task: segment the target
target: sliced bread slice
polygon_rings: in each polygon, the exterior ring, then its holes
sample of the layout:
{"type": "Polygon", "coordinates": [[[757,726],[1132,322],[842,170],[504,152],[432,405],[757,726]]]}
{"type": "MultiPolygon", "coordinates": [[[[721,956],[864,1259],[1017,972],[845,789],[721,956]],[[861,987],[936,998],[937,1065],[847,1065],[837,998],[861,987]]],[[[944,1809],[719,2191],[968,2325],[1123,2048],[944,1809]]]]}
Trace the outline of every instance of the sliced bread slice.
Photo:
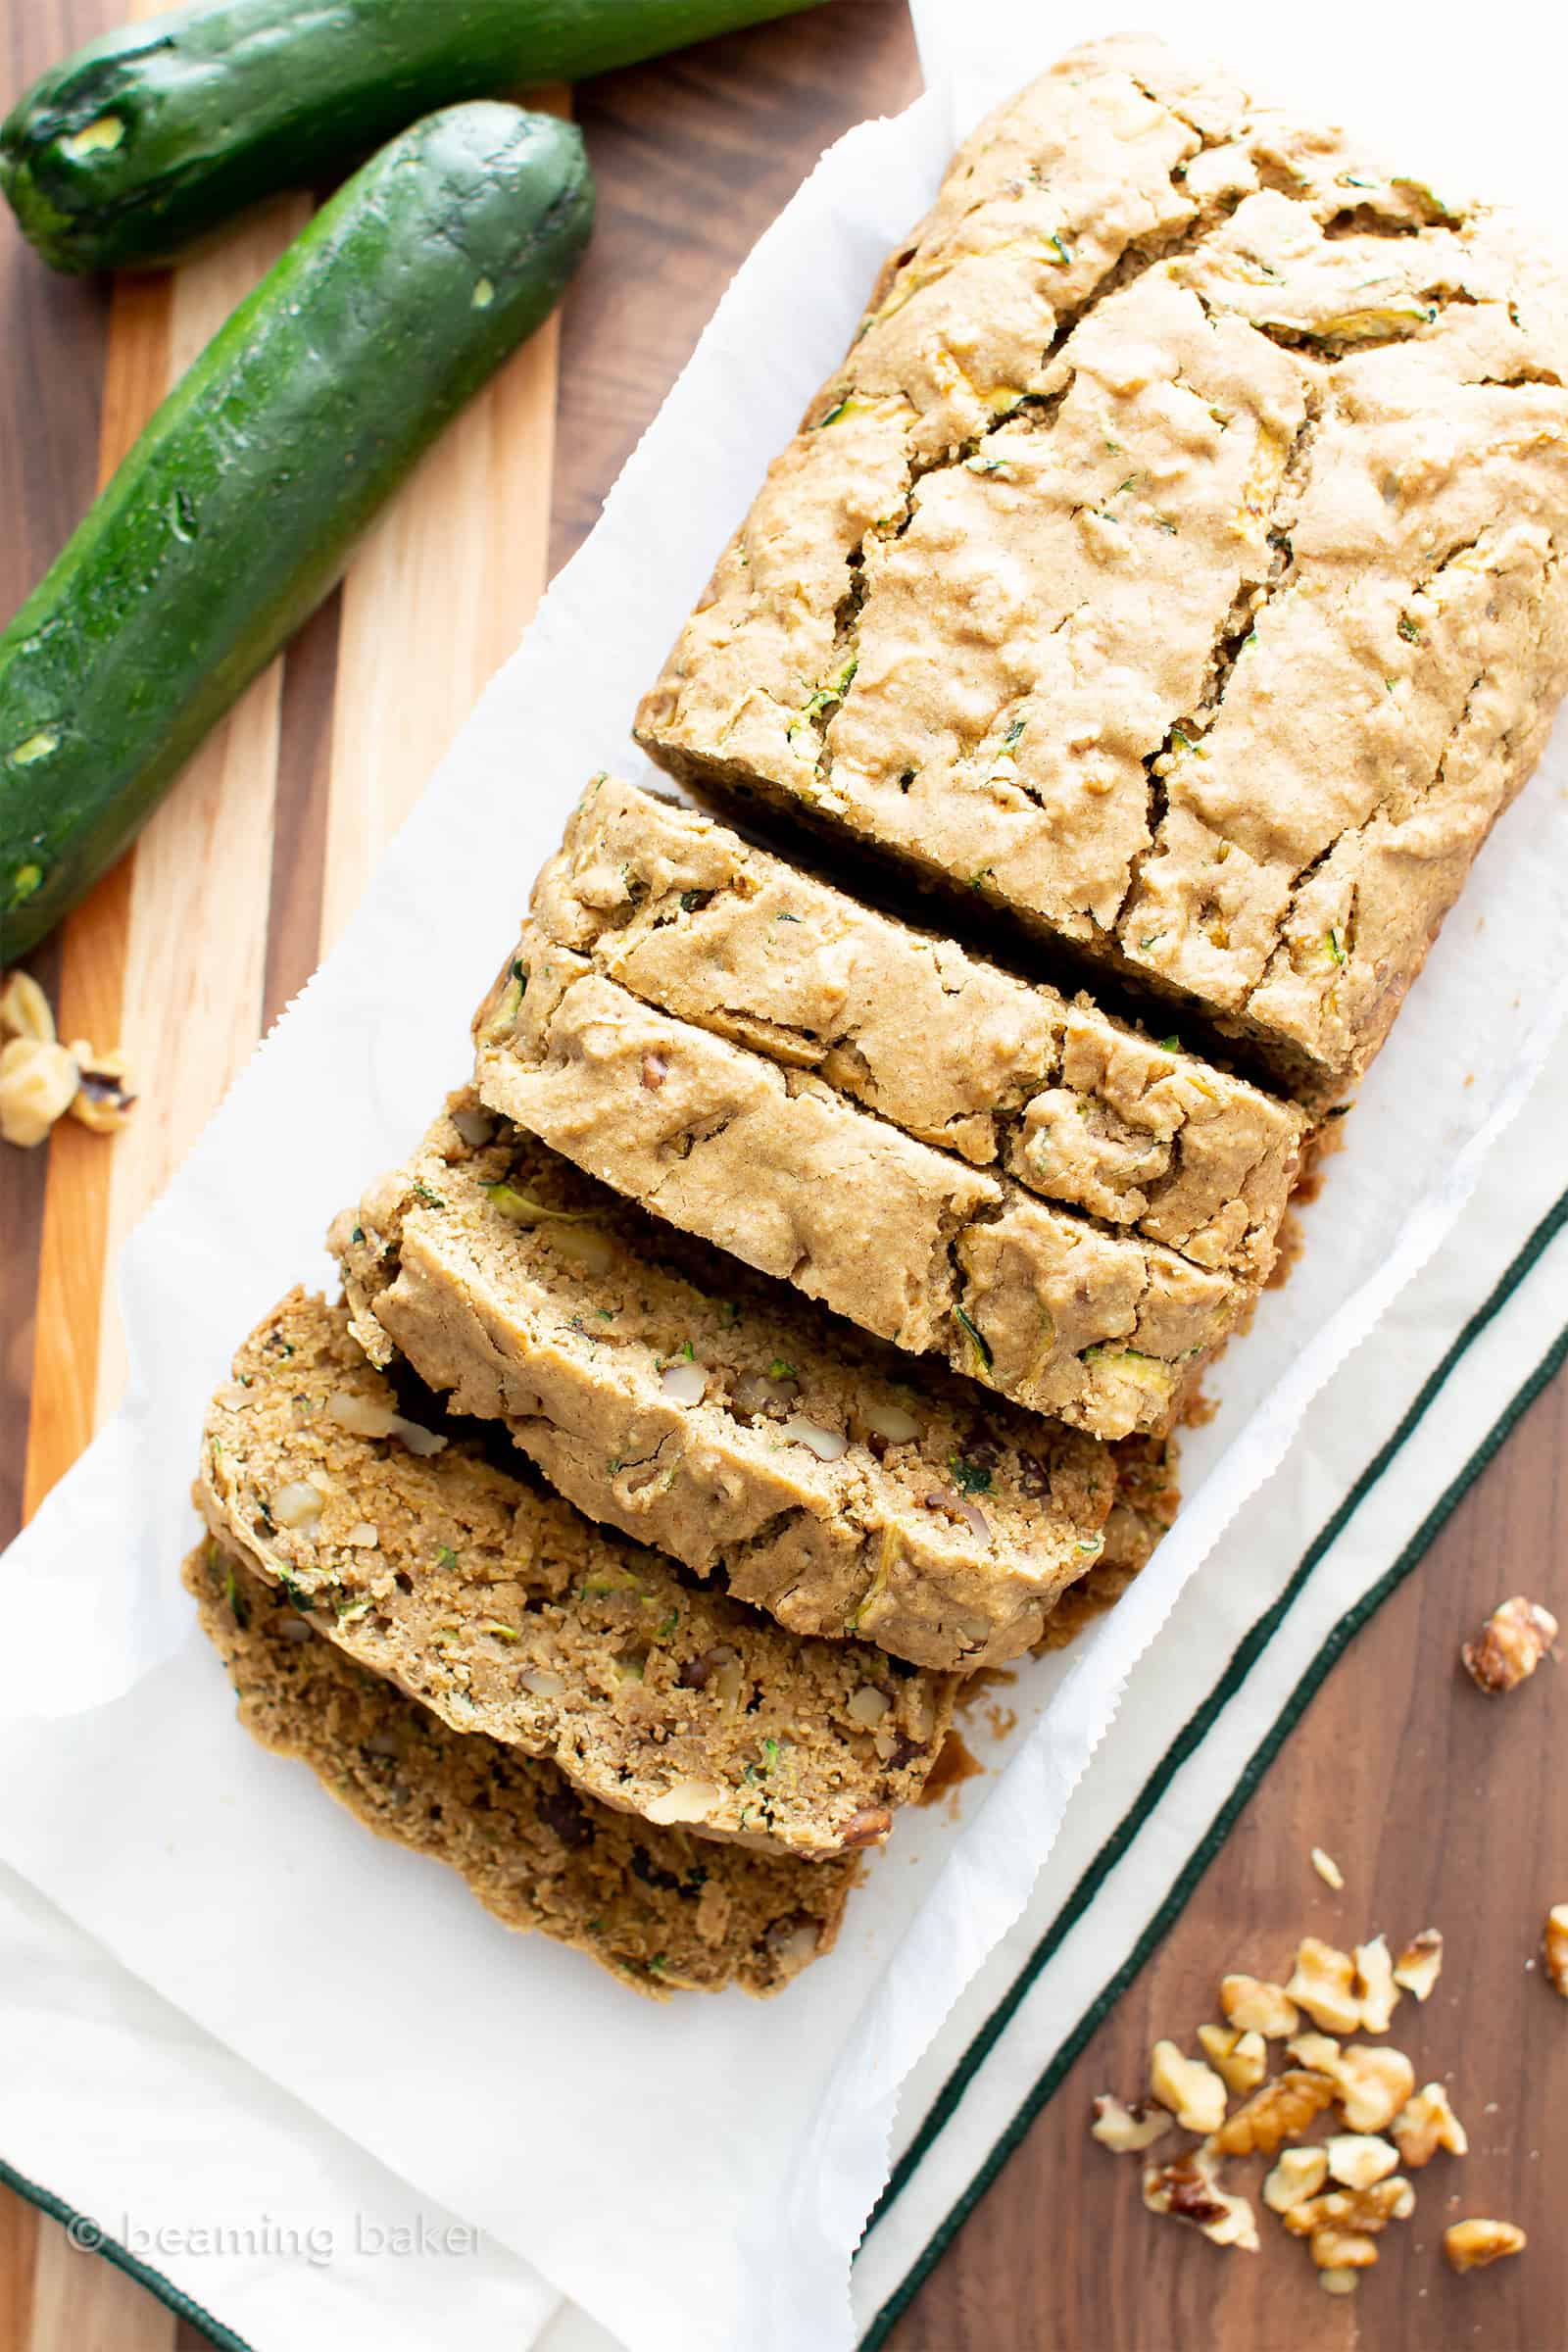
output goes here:
{"type": "Polygon", "coordinates": [[[380,1181],[332,1229],[361,1344],[382,1362],[397,1349],[464,1413],[496,1420],[584,1512],[657,1545],[804,1634],[860,1637],[928,1667],[998,1664],[1031,1645],[1062,1594],[1097,1559],[1116,1485],[1116,1449],[1017,1409],[932,1363],[916,1363],[635,1207],[528,1136],[477,1108],[471,1097],[456,1099],[408,1164],[380,1181]]]}
{"type": "Polygon", "coordinates": [[[950,1719],[952,1679],[898,1666],[867,1642],[802,1642],[719,1590],[685,1580],[671,1562],[590,1524],[569,1503],[486,1459],[478,1446],[430,1429],[439,1412],[428,1396],[412,1415],[351,1338],[347,1310],[294,1291],[250,1336],[208,1414],[196,1498],[215,1537],[297,1599],[312,1623],[356,1661],[391,1679],[460,1732],[478,1731],[553,1762],[587,1794],[658,1825],[816,1857],[881,1841],[898,1805],[919,1792],[950,1719]]]}
{"type": "Polygon", "coordinates": [[[858,1868],[854,1855],[813,1863],[702,1841],[681,1829],[652,1827],[585,1796],[551,1763],[477,1733],[459,1733],[316,1632],[281,1590],[259,1576],[237,1553],[210,1541],[189,1554],[183,1577],[238,1694],[240,1722],[263,1746],[305,1763],[351,1814],[378,1835],[456,1869],[480,1902],[510,1928],[538,1932],[581,1951],[639,1991],[660,1999],[679,1989],[719,1990],[732,1984],[755,1996],[774,1993],[832,1946],[858,1868]]]}
{"type": "Polygon", "coordinates": [[[916,1139],[803,1072],[649,1005],[531,926],[478,1017],[475,1085],[484,1102],[672,1224],[709,1241],[914,1354],[933,1352],[1016,1402],[1110,1439],[1170,1426],[1202,1363],[1251,1308],[1256,1286],[1195,1264],[1161,1244],[1098,1225],[916,1139]]]}

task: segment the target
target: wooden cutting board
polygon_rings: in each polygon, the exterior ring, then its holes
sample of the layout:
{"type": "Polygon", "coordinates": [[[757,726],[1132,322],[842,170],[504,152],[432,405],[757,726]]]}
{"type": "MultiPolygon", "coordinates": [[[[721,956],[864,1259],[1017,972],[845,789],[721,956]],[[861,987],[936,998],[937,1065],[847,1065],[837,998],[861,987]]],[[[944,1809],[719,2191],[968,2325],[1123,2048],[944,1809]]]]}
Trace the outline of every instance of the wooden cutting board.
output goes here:
{"type": "MultiPolygon", "coordinates": [[[[120,1399],[126,1366],[113,1277],[122,1242],[178,1165],[262,1035],[336,939],[372,868],[488,678],[518,641],[547,580],[560,325],[550,319],[439,441],[360,548],[339,592],[215,731],[133,848],[64,927],[56,1002],[61,1036],[124,1047],[142,1097],[113,1146],[68,1119],[51,1139],[43,1210],[23,1506],[29,1516],[120,1399]]],[[[288,197],[246,221],[184,269],[116,284],[109,326],[97,471],[106,481],[159,402],[309,216],[308,200],[288,197]]],[[[200,2339],[110,2263],[81,2260],[62,2231],[8,2195],[0,2204],[0,2342],[8,2293],[29,2305],[24,2340],[47,2352],[162,2352],[200,2339]]],[[[566,111],[564,91],[534,99],[566,111]]]]}
{"type": "MultiPolygon", "coordinates": [[[[45,1200],[24,1507],[29,1515],[119,1399],[125,1370],[112,1272],[126,1234],[177,1166],[264,1031],[335,939],[376,860],[491,672],[515,644],[544,587],[550,516],[559,327],[552,318],[437,444],[355,557],[337,600],[245,693],[123,859],[65,926],[57,1004],[61,1036],[122,1045],[144,1098],[114,1149],[69,1120],[53,1139],[45,1200]],[[281,805],[285,773],[296,799],[307,788],[310,813],[281,805]]],[[[305,199],[284,199],[179,271],[116,287],[108,351],[98,474],[107,480],[154,408],[309,215],[305,199]]]]}

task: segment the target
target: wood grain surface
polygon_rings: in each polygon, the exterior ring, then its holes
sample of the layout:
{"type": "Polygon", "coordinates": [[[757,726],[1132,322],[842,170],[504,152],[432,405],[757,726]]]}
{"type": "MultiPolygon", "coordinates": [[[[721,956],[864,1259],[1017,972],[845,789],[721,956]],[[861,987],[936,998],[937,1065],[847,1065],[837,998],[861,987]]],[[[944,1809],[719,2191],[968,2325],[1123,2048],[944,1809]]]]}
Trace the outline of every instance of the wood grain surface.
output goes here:
{"type": "MultiPolygon", "coordinates": [[[[1547,1903],[1568,1897],[1568,1788],[1553,1762],[1568,1740],[1568,1689],[1548,1670],[1512,1700],[1488,1705],[1454,1672],[1457,1640],[1506,1591],[1563,1599],[1568,1380],[1542,1396],[1413,1576],[1333,1672],[1173,1932],[1037,2121],[894,2333],[899,2352],[1558,2352],[1568,2340],[1568,2240],[1557,2179],[1568,2108],[1568,2010],[1528,1967],[1547,1903]],[[1280,1968],[1304,1930],[1348,1939],[1377,1925],[1398,1934],[1434,1922],[1448,1939],[1441,1992],[1402,2034],[1421,2072],[1449,2078],[1474,2149],[1461,2173],[1427,2172],[1420,2212],[1354,2301],[1323,2297],[1299,2249],[1270,2234],[1259,2257],[1224,2255],[1142,2212],[1134,2167],[1091,2146],[1084,2127],[1095,2091],[1140,2089],[1151,2040],[1211,2015],[1214,1980],[1232,1966],[1280,1968]],[[1532,2233],[1524,2259],[1461,2281],[1446,2275],[1436,2245],[1459,2182],[1465,2208],[1521,2220],[1532,2233]],[[1333,1896],[1307,1863],[1313,1843],[1337,1855],[1348,1885],[1333,1896]]],[[[301,985],[353,904],[370,860],[552,570],[575,549],[736,266],[826,143],[859,118],[905,104],[918,79],[903,0],[841,0],[817,17],[760,29],[575,91],[601,189],[598,236],[558,326],[523,355],[387,515],[348,580],[188,774],[134,857],[31,967],[66,1005],[66,1035],[134,1039],[145,1099],[133,1131],[112,1147],[67,1124],[49,1152],[0,1152],[0,1543],[74,1455],[118,1384],[118,1358],[103,1282],[116,1243],[186,1146],[258,1032],[301,985]],[[401,688],[418,676],[417,726],[401,688]]],[[[287,226],[284,211],[252,222],[191,271],[112,289],[52,278],[0,218],[0,609],[14,607],[56,551],[147,407],[287,226]]],[[[204,2339],[116,2271],[71,2250],[58,2227],[0,2190],[0,2352],[192,2352],[204,2339]]],[[[125,13],[112,0],[0,0],[0,112],[42,66],[125,13]]]]}

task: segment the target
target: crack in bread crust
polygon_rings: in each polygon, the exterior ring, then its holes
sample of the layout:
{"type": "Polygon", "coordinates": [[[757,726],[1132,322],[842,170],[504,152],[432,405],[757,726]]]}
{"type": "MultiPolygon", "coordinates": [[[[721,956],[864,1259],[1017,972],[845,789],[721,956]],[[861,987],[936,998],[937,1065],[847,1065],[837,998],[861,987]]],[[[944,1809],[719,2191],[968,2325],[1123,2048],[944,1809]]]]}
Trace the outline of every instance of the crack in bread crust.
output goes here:
{"type": "Polygon", "coordinates": [[[1207,1268],[1266,1281],[1299,1146],[1300,1115],[1231,1074],[1103,1014],[1093,1004],[982,962],[939,935],[915,930],[697,813],[606,775],[591,780],[534,889],[531,922],[537,935],[648,1004],[827,1084],[907,1134],[981,1168],[1004,1169],[1030,1190],[1081,1212],[1106,1231],[1138,1230],[1207,1268]]]}
{"type": "MultiPolygon", "coordinates": [[[[1568,521],[1568,287],[1501,211],[1452,203],[1138,39],[1080,50],[983,124],[875,294],[862,334],[780,460],[639,714],[638,735],[658,760],[695,783],[774,802],[829,837],[847,832],[906,861],[926,884],[956,891],[1243,1039],[1319,1107],[1359,1075],[1421,962],[1463,869],[1519,782],[1568,675],[1568,590],[1536,554],[1546,624],[1496,644],[1489,688],[1506,707],[1440,826],[1425,792],[1464,690],[1379,649],[1390,602],[1446,540],[1525,525],[1554,550],[1568,521]],[[1320,598],[1321,638],[1291,673],[1259,658],[1238,618],[1260,589],[1266,640],[1306,582],[1320,598]],[[1294,490],[1313,548],[1281,572],[1257,519],[1294,490]],[[1281,790],[1270,771],[1288,741],[1292,801],[1314,815],[1311,840],[1259,844],[1281,790]],[[1401,886],[1380,775],[1410,779],[1401,886]],[[1314,950],[1301,931],[1332,872],[1344,885],[1314,950]],[[1369,870],[1345,876],[1325,850],[1361,833],[1369,870]],[[1208,714],[1199,758],[1177,740],[1208,714]]],[[[1517,551],[1499,567],[1500,595],[1515,601],[1517,551]]]]}

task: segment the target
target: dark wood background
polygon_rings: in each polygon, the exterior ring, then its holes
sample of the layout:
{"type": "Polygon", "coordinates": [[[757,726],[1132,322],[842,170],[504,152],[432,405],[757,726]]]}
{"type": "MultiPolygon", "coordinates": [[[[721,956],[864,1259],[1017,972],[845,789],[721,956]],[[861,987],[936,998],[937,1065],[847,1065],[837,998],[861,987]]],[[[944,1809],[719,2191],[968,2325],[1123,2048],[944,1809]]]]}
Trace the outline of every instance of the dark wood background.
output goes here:
{"type": "MultiPolygon", "coordinates": [[[[1562,2222],[1568,2136],[1568,2009],[1530,1968],[1545,1907],[1568,1896],[1568,1692],[1550,1667],[1513,1700],[1488,1705],[1455,1673],[1457,1641],[1503,1593],[1524,1589],[1564,1608],[1568,1501],[1558,1470],[1568,1440],[1568,1378],[1539,1400],[1412,1577],[1329,1678],[1175,1930],[1035,2125],[895,2331],[898,2352],[1342,2352],[1365,2344],[1384,2352],[1561,2352],[1568,2339],[1568,2231],[1562,2222]],[[1468,2162],[1423,2175],[1418,2219],[1385,2238],[1383,2263],[1352,2301],[1319,2293],[1303,2254],[1270,2227],[1259,2257],[1221,2254],[1140,2209],[1135,2165],[1113,2162],[1086,2138],[1088,2101],[1101,2088],[1139,2089],[1152,2040],[1211,2015],[1214,1980],[1246,1954],[1287,1954],[1307,1922],[1342,1919],[1346,1942],[1376,1926],[1441,1925],[1448,1953],[1439,1997],[1399,2015],[1420,2077],[1447,2076],[1472,2138],[1468,2162]],[[1454,2280],[1438,2253],[1442,2225],[1462,2210],[1518,2219],[1532,2233],[1527,2255],[1491,2273],[1454,2280]],[[1306,1859],[1315,1842],[1339,1858],[1348,1886],[1329,1903],[1306,1859]]],[[[838,0],[827,10],[587,86],[575,95],[600,184],[600,231],[564,315],[552,540],[554,565],[576,548],[730,274],[826,143],[864,115],[898,109],[919,84],[903,0],[838,0]]],[[[20,601],[89,502],[95,469],[107,292],[52,278],[27,255],[8,219],[0,219],[0,610],[20,601]]],[[[191,2352],[204,2340],[122,2280],[89,2293],[102,2265],[39,2266],[37,2217],[0,2191],[0,2352],[191,2352]],[[43,2275],[80,2284],[39,2292],[43,2275]]],[[[20,1521],[45,1155],[0,1150],[0,1543],[20,1521]]],[[[115,0],[0,0],[0,112],[44,65],[116,20],[115,0]]],[[[280,822],[311,840],[311,663],[330,677],[331,613],[290,667],[291,733],[280,822]]],[[[315,914],[285,906],[269,950],[268,1002],[284,1003],[308,971],[315,914]]]]}

